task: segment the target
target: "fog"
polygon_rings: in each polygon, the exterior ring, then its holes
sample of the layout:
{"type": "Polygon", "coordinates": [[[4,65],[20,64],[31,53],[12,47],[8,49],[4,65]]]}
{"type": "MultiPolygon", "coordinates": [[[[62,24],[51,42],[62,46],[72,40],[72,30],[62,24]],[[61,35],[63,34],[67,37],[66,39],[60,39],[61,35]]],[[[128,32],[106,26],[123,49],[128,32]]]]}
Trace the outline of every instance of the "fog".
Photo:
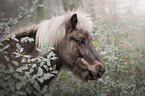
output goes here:
{"type": "MultiPolygon", "coordinates": [[[[64,12],[81,6],[83,9],[84,10],[91,14],[94,14],[102,20],[110,20],[112,24],[113,23],[117,21],[115,20],[119,20],[121,21],[125,20],[129,23],[134,24],[131,26],[138,26],[138,23],[145,23],[143,22],[145,19],[145,0],[40,0],[39,4],[44,4],[44,7],[40,8],[37,8],[32,15],[32,17],[28,17],[24,18],[23,22],[26,22],[28,24],[34,23],[38,23],[43,20],[51,18],[53,16],[60,15],[64,13],[64,12]]],[[[29,9],[32,5],[32,1],[34,0],[0,0],[0,11],[5,13],[4,16],[6,18],[10,18],[10,17],[14,18],[17,17],[20,12],[22,12],[21,8],[19,7],[23,7],[27,9],[29,9]]],[[[141,26],[140,30],[136,30],[132,33],[135,34],[129,38],[131,39],[128,40],[132,40],[136,42],[137,44],[141,42],[144,42],[145,34],[144,29],[145,26],[141,26]]],[[[20,23],[10,29],[13,31],[18,27],[24,26],[24,23],[23,25],[21,21],[20,23]]]]}

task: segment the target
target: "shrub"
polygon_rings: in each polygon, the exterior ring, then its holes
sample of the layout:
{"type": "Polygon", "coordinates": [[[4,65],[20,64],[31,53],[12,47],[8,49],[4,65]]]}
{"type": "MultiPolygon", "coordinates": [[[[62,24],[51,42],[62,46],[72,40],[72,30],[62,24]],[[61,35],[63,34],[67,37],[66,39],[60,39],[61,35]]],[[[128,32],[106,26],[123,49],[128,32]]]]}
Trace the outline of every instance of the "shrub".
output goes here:
{"type": "MultiPolygon", "coordinates": [[[[135,30],[140,29],[140,27],[144,25],[144,21],[133,27],[126,23],[128,22],[117,21],[113,25],[111,21],[105,20],[101,20],[94,15],[93,16],[94,27],[93,38],[93,42],[96,48],[103,59],[106,67],[106,71],[103,77],[95,81],[91,81],[85,82],[80,80],[74,76],[71,72],[63,70],[58,76],[56,80],[52,84],[48,90],[47,85],[40,89],[39,83],[44,82],[42,81],[48,79],[52,76],[56,75],[57,71],[55,70],[55,66],[53,67],[50,66],[50,59],[56,59],[56,58],[53,52],[54,49],[52,48],[49,49],[49,53],[46,58],[42,57],[43,53],[37,58],[33,58],[29,55],[23,54],[23,48],[18,44],[16,44],[17,50],[14,54],[16,53],[15,58],[19,57],[24,58],[21,60],[25,63],[23,66],[19,66],[19,62],[13,61],[11,62],[18,67],[15,71],[11,63],[7,69],[3,64],[0,64],[0,92],[1,96],[10,95],[24,95],[33,94],[39,96],[45,95],[58,96],[113,96],[141,96],[145,95],[145,70],[144,72],[145,64],[145,50],[136,46],[128,41],[128,43],[126,38],[135,30]],[[38,70],[35,74],[31,75],[36,68],[38,70]],[[124,27],[127,27],[128,31],[124,33],[124,27]],[[39,61],[40,65],[35,64],[35,61],[39,61]],[[42,70],[44,69],[48,70],[47,74],[42,70]],[[33,62],[31,65],[27,63],[33,62]]],[[[38,0],[34,0],[33,5],[30,9],[31,10],[27,10],[21,7],[25,13],[20,13],[17,18],[2,19],[1,25],[2,30],[0,34],[2,36],[3,33],[9,33],[10,28],[21,20],[30,13],[31,14],[39,5],[38,0]]],[[[3,46],[1,42],[6,39],[2,39],[0,43],[1,47],[0,52],[8,53],[4,51],[10,46],[3,46]]],[[[23,37],[20,42],[29,42],[33,41],[33,38],[23,37]]],[[[9,57],[5,56],[5,60],[9,61],[9,57]]],[[[12,38],[17,41],[17,37],[16,39],[14,35],[12,38]]],[[[47,44],[43,47],[47,49],[47,44]]],[[[1,17],[3,14],[1,12],[1,17]]]]}
{"type": "MultiPolygon", "coordinates": [[[[5,96],[11,94],[12,96],[15,95],[24,95],[33,94],[37,96],[41,96],[45,94],[46,95],[48,91],[48,85],[45,85],[45,86],[41,88],[40,83],[43,83],[44,81],[49,79],[57,74],[57,71],[55,70],[55,66],[51,66],[50,61],[50,60],[54,60],[58,58],[56,58],[54,52],[54,48],[50,48],[48,49],[48,46],[45,45],[42,49],[47,48],[47,53],[48,55],[45,57],[42,56],[45,54],[46,54],[46,52],[40,52],[41,54],[37,57],[35,58],[29,55],[27,55],[23,53],[23,49],[19,43],[20,42],[30,42],[35,40],[33,38],[25,37],[20,40],[20,41],[14,36],[11,37],[15,40],[18,40],[16,44],[16,52],[13,52],[13,58],[15,58],[14,60],[18,58],[21,58],[21,62],[24,64],[21,64],[16,61],[10,61],[13,63],[8,64],[8,66],[7,68],[4,64],[0,64],[0,90],[1,96],[5,96]],[[13,67],[16,66],[17,68],[13,67]]],[[[4,53],[5,58],[9,63],[9,58],[7,55],[6,51],[5,50],[10,46],[6,45],[8,46],[4,46],[0,51],[4,53]]],[[[39,51],[41,51],[40,49],[39,51]]]]}
{"type": "MultiPolygon", "coordinates": [[[[15,96],[21,96],[32,95],[32,94],[36,96],[48,95],[49,92],[48,87],[47,85],[43,86],[43,87],[39,85],[45,80],[49,80],[49,79],[57,74],[57,71],[55,70],[55,66],[51,66],[50,61],[50,60],[54,60],[58,58],[56,58],[54,52],[54,48],[48,48],[48,46],[46,43],[43,47],[43,49],[47,49],[47,55],[46,57],[43,57],[44,54],[46,54],[46,52],[41,52],[43,51],[39,50],[41,54],[37,57],[35,58],[29,55],[23,53],[24,49],[19,43],[34,42],[34,38],[24,37],[19,40],[15,37],[15,35],[12,36],[11,39],[16,42],[16,51],[12,53],[11,57],[12,57],[14,61],[10,61],[10,59],[7,55],[8,52],[6,50],[11,46],[9,45],[3,45],[3,43],[2,42],[10,40],[7,38],[3,38],[3,34],[9,34],[10,32],[10,28],[14,25],[20,22],[25,17],[29,14],[32,14],[35,9],[40,6],[38,3],[39,0],[34,0],[33,2],[33,6],[30,9],[20,8],[23,9],[24,13],[20,13],[17,18],[11,18],[1,19],[2,22],[0,22],[1,24],[0,26],[2,30],[0,33],[1,36],[0,41],[0,53],[4,54],[4,56],[5,60],[9,62],[9,64],[5,65],[0,62],[0,95],[3,96],[10,96],[8,95],[15,96]],[[21,58],[22,65],[17,60],[17,58],[21,58]]],[[[4,13],[0,14],[3,15],[3,14],[4,13]]]]}
{"type": "Polygon", "coordinates": [[[142,26],[143,24],[141,23],[135,27],[131,27],[131,25],[126,22],[123,22],[119,21],[116,23],[111,25],[111,22],[108,20],[104,20],[96,19],[96,17],[94,17],[94,31],[92,35],[93,35],[93,42],[99,53],[103,59],[105,64],[106,70],[106,71],[103,77],[95,81],[90,81],[86,82],[78,80],[77,78],[73,76],[71,72],[69,72],[63,71],[54,82],[51,87],[50,89],[51,91],[50,92],[52,96],[81,96],[119,96],[143,96],[145,93],[145,82],[144,84],[145,74],[144,70],[145,66],[145,60],[144,62],[145,54],[144,56],[145,50],[141,48],[139,48],[134,44],[129,42],[126,38],[133,33],[130,33],[142,26]],[[122,32],[124,27],[126,28],[127,26],[128,30],[124,33],[122,32]]]}

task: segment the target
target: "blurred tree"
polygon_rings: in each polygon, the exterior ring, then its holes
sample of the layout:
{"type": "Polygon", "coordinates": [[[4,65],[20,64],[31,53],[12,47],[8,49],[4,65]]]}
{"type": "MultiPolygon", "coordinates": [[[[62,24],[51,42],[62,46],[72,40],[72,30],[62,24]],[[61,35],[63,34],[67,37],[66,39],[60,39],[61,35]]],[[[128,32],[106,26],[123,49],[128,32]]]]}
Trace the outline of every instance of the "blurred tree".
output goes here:
{"type": "Polygon", "coordinates": [[[44,18],[46,19],[47,17],[47,19],[54,15],[59,15],[63,13],[64,13],[64,9],[63,5],[62,0],[46,0],[48,1],[44,0],[43,1],[44,3],[42,4],[45,4],[44,11],[44,18]]]}
{"type": "Polygon", "coordinates": [[[83,0],[72,0],[74,1],[70,0],[62,0],[63,2],[65,12],[66,11],[70,9],[71,10],[74,8],[79,6],[83,4],[83,2],[80,2],[83,0]]]}
{"type": "MultiPolygon", "coordinates": [[[[35,20],[39,23],[42,18],[44,18],[44,7],[41,7],[37,8],[37,20],[35,20]]],[[[39,0],[39,4],[43,4],[43,0],[39,0]]]]}

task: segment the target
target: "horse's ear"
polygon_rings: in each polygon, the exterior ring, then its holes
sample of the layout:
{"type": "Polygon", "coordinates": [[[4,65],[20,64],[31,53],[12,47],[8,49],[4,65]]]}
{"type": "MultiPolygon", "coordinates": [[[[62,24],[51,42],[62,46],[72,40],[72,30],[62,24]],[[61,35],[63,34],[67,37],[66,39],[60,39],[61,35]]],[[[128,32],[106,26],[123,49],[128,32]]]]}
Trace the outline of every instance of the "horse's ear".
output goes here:
{"type": "Polygon", "coordinates": [[[77,14],[75,12],[75,15],[74,13],[66,24],[66,30],[70,32],[71,31],[74,29],[75,29],[76,26],[78,21],[77,18],[77,14]]]}

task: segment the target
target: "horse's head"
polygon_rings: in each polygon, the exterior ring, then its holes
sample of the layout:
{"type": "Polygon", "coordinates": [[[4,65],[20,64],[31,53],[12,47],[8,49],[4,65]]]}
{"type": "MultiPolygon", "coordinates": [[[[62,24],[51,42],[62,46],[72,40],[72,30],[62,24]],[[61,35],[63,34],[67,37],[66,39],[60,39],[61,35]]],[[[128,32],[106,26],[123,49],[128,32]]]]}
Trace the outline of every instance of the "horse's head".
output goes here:
{"type": "Polygon", "coordinates": [[[78,14],[73,14],[69,20],[66,24],[66,35],[64,39],[58,44],[57,49],[57,55],[59,59],[59,62],[66,66],[70,69],[71,69],[74,74],[78,75],[81,79],[86,80],[94,80],[99,78],[102,77],[105,71],[104,65],[102,61],[102,60],[94,47],[93,43],[92,42],[92,38],[89,32],[84,32],[83,30],[79,29],[76,27],[79,21],[77,15],[78,14]]]}

